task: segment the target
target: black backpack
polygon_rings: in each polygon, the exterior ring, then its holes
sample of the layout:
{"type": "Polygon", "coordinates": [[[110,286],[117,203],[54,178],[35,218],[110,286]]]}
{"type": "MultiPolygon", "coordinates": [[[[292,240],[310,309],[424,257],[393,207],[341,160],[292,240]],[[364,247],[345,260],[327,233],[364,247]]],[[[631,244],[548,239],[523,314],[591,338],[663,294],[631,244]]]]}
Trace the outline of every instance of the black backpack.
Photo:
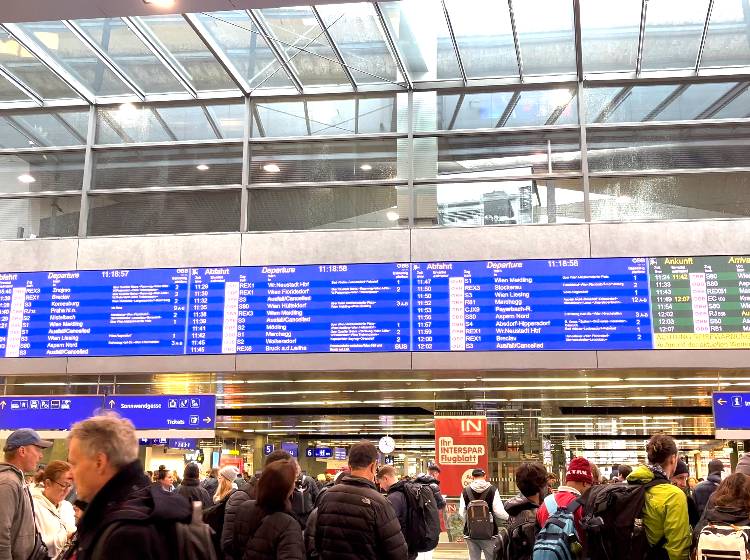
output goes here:
{"type": "Polygon", "coordinates": [[[479,540],[491,540],[497,533],[497,527],[491,505],[493,503],[496,490],[493,486],[490,486],[481,493],[477,494],[470,486],[466,486],[463,491],[464,504],[466,504],[465,525],[465,535],[472,539],[479,540]]]}
{"type": "Polygon", "coordinates": [[[304,527],[310,514],[315,507],[315,500],[317,497],[317,486],[313,489],[314,483],[309,476],[303,476],[301,482],[296,484],[291,497],[291,505],[293,513],[304,529],[304,527]]]}
{"type": "Polygon", "coordinates": [[[582,526],[586,535],[587,558],[591,560],[641,560],[654,557],[655,549],[648,542],[642,518],[647,490],[657,485],[671,483],[665,478],[659,477],[645,484],[628,483],[624,484],[600,485],[592,487],[585,499],[582,526]]]}
{"type": "Polygon", "coordinates": [[[220,501],[202,511],[202,516],[203,522],[207,524],[213,531],[212,537],[215,550],[217,555],[221,555],[221,538],[223,529],[227,502],[234,492],[234,490],[220,501]]]}
{"type": "Polygon", "coordinates": [[[536,508],[523,511],[518,515],[512,519],[507,527],[500,527],[494,550],[495,560],[531,560],[535,542],[537,525],[536,518],[536,508]]]}
{"type": "Polygon", "coordinates": [[[395,491],[400,491],[405,495],[407,510],[407,524],[403,532],[409,548],[410,553],[417,553],[431,551],[438,546],[440,531],[440,520],[433,490],[429,485],[411,482],[407,482],[395,491]]]}

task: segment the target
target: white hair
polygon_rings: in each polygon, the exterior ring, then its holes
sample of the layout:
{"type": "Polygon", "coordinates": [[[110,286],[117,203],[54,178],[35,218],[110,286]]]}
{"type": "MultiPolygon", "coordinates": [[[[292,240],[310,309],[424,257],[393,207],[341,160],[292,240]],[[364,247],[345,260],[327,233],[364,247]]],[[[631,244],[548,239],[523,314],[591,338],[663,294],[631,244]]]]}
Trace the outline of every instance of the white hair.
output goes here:
{"type": "Polygon", "coordinates": [[[113,414],[92,417],[74,424],[68,437],[69,442],[74,438],[78,440],[84,453],[90,456],[100,453],[105,454],[114,468],[119,469],[132,462],[138,458],[139,445],[134,426],[131,421],[113,414]]]}

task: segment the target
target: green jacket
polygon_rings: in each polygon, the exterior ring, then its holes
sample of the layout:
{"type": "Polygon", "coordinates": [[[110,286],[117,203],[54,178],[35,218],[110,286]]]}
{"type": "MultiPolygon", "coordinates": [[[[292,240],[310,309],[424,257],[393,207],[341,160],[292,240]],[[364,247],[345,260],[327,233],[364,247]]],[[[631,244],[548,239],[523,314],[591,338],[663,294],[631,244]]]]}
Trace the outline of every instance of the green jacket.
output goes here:
{"type": "MultiPolygon", "coordinates": [[[[691,528],[689,522],[687,500],[685,493],[679,488],[671,484],[660,484],[647,490],[646,495],[643,519],[649,543],[653,546],[664,539],[664,548],[667,552],[670,560],[688,560],[692,541],[691,528]]],[[[654,479],[654,473],[645,465],[638,465],[627,478],[627,482],[645,484],[654,479]]]]}

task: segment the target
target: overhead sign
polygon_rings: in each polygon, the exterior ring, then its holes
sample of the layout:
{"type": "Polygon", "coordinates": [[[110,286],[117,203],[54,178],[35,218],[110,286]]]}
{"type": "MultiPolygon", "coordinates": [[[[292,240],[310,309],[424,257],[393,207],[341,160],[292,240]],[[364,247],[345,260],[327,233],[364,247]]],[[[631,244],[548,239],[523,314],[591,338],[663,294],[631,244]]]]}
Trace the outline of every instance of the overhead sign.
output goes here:
{"type": "Polygon", "coordinates": [[[263,452],[265,456],[267,456],[271,454],[274,450],[274,445],[272,444],[265,444],[263,447],[263,452]]]}
{"type": "Polygon", "coordinates": [[[58,395],[32,396],[25,395],[21,396],[6,395],[0,397],[0,430],[15,430],[21,428],[31,428],[38,431],[57,430],[69,430],[72,425],[93,415],[103,406],[104,397],[100,395],[90,396],[62,396],[58,395]]]}
{"type": "Polygon", "coordinates": [[[441,491],[451,497],[458,497],[466,486],[472,482],[471,472],[475,469],[480,468],[487,472],[488,468],[488,441],[487,420],[485,416],[465,416],[447,417],[435,416],[435,425],[436,463],[441,467],[441,491]]]}
{"type": "Polygon", "coordinates": [[[171,449],[186,450],[196,450],[198,447],[198,439],[192,438],[168,438],[166,443],[167,447],[171,449]]]}
{"type": "Polygon", "coordinates": [[[299,447],[298,443],[294,442],[282,442],[281,446],[282,450],[288,452],[293,458],[297,458],[299,455],[299,447]]]}
{"type": "Polygon", "coordinates": [[[746,392],[715,392],[713,395],[713,408],[716,437],[722,439],[739,438],[746,439],[750,438],[750,393],[746,392]]]}
{"type": "Polygon", "coordinates": [[[334,449],[334,459],[336,460],[345,461],[347,458],[347,449],[338,447],[334,449]]]}
{"type": "Polygon", "coordinates": [[[139,431],[157,430],[161,432],[165,430],[180,430],[190,432],[210,432],[205,435],[197,433],[193,434],[204,437],[211,437],[215,428],[215,412],[216,408],[215,395],[110,395],[106,397],[105,408],[116,412],[123,417],[128,418],[139,431]]]}
{"type": "Polygon", "coordinates": [[[329,447],[315,447],[315,457],[318,458],[329,459],[333,457],[333,449],[329,447]]]}
{"type": "Polygon", "coordinates": [[[307,458],[314,458],[315,456],[315,448],[313,447],[307,447],[305,453],[307,458]]]}

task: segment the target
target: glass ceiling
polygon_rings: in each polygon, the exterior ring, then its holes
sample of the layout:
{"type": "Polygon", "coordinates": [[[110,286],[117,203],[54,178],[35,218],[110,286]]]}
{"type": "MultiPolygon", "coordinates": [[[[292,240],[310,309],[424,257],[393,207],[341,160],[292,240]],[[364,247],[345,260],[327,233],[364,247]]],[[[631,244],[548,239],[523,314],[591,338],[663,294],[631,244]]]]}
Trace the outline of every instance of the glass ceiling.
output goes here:
{"type": "MultiPolygon", "coordinates": [[[[625,0],[614,2],[580,0],[580,18],[576,18],[574,0],[391,0],[202,13],[7,24],[0,25],[0,107],[201,99],[271,95],[287,90],[290,94],[389,91],[486,85],[490,79],[503,84],[518,84],[533,78],[534,83],[617,80],[699,76],[750,76],[750,6],[747,0],[625,0]],[[575,48],[580,36],[580,52],[575,48]]],[[[636,101],[647,92],[640,85],[612,100],[607,98],[587,109],[588,116],[604,123],[650,116],[629,112],[659,109],[656,93],[670,95],[669,86],[648,91],[650,106],[636,101]]],[[[520,106],[506,115],[507,124],[521,126],[538,118],[522,115],[523,99],[520,106]]],[[[455,114],[458,121],[476,118],[461,110],[455,114]]],[[[745,92],[731,101],[738,106],[748,97],[745,92]]],[[[680,105],[663,108],[669,117],[680,105]]]]}

